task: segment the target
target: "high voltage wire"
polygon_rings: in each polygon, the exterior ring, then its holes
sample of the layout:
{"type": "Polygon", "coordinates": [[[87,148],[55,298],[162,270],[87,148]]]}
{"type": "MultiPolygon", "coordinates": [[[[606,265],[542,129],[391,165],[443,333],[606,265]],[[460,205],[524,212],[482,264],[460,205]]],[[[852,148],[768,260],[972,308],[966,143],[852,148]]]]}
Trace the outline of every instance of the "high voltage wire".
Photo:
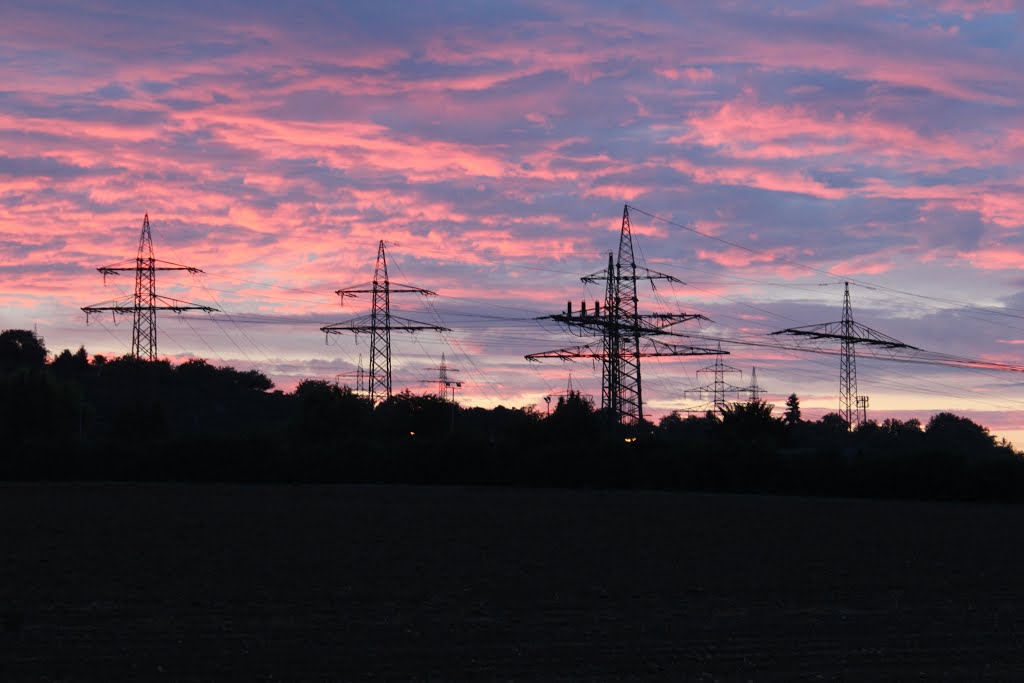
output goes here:
{"type": "Polygon", "coordinates": [[[1009,317],[1024,318],[1024,316],[1007,312],[1012,310],[1024,315],[1024,309],[1008,307],[1001,309],[979,306],[973,303],[942,297],[924,295],[870,282],[840,274],[834,273],[830,270],[816,267],[805,264],[706,233],[690,226],[662,217],[629,204],[630,208],[653,219],[707,238],[754,254],[767,256],[775,261],[859,285],[863,287],[874,288],[917,298],[941,302],[1009,317]]]}
{"type": "MultiPolygon", "coordinates": [[[[466,352],[456,338],[452,335],[451,339],[461,354],[472,367],[477,374],[487,383],[491,385],[492,389],[500,396],[500,392],[497,390],[497,386],[488,380],[487,377],[466,352]]],[[[426,304],[443,328],[444,326],[443,321],[432,302],[426,300],[426,304]]],[[[395,264],[403,278],[407,278],[400,265],[396,262],[395,264]]],[[[442,339],[446,339],[443,330],[440,335],[442,339]]],[[[489,399],[493,401],[492,397],[488,396],[489,399]]],[[[477,385],[482,389],[482,385],[477,385]]],[[[453,347],[452,352],[456,351],[453,347]]],[[[483,391],[486,395],[486,390],[483,391]]]]}
{"type": "MultiPolygon", "coordinates": [[[[630,208],[653,219],[736,248],[755,254],[765,255],[775,261],[838,279],[845,279],[862,287],[927,301],[961,307],[963,316],[976,320],[990,322],[984,315],[996,315],[1014,318],[1024,318],[1011,312],[1021,310],[1013,308],[996,309],[947,298],[923,295],[836,274],[830,270],[807,265],[718,237],[656,215],[632,205],[630,208]]],[[[474,330],[475,337],[487,343],[490,348],[511,348],[519,344],[534,343],[539,338],[498,332],[489,332],[492,328],[523,329],[537,323],[533,318],[505,316],[464,311],[443,310],[429,301],[427,309],[413,309],[429,313],[437,320],[459,329],[474,330]]],[[[937,352],[923,352],[918,357],[885,359],[890,362],[916,363],[969,370],[993,378],[984,368],[1019,371],[1024,369],[1010,364],[983,361],[937,352]]],[[[286,374],[241,326],[252,324],[298,325],[316,324],[320,322],[265,314],[230,314],[225,311],[223,317],[282,374],[286,374]]],[[[773,349],[790,354],[821,353],[838,356],[837,352],[801,348],[765,343],[757,338],[750,338],[744,333],[730,334],[726,325],[724,333],[716,336],[723,343],[749,347],[773,349]]],[[[772,317],[795,322],[802,322],[791,317],[694,285],[705,284],[720,286],[731,286],[727,283],[701,281],[688,284],[696,290],[772,317]]],[[[442,343],[456,355],[465,358],[479,377],[475,384],[486,393],[484,385],[488,384],[498,393],[497,387],[485,374],[462,347],[455,335],[442,336],[442,343]]],[[[308,294],[328,298],[325,293],[310,290],[214,274],[212,276],[267,288],[308,294]]],[[[823,284],[776,283],[726,274],[720,276],[757,286],[777,286],[812,291],[823,284]]],[[[467,297],[440,295],[444,299],[462,301],[538,315],[536,310],[467,297]]],[[[566,271],[477,257],[480,261],[512,269],[524,269],[570,275],[576,274],[566,271]]],[[[220,323],[217,316],[211,314],[208,319],[214,322],[242,355],[254,366],[258,367],[220,323]]],[[[190,329],[216,355],[224,360],[216,350],[190,322],[207,319],[182,316],[190,329]]],[[[323,302],[263,293],[265,298],[319,305],[323,302]]],[[[425,345],[434,345],[434,342],[416,338],[416,342],[429,360],[434,361],[425,345]]],[[[953,393],[951,385],[936,384],[947,388],[946,394],[981,402],[978,398],[953,393]]],[[[667,307],[668,303],[656,287],[653,295],[660,306],[667,307]]],[[[748,327],[760,327],[756,323],[736,316],[725,314],[726,318],[740,320],[748,327]]],[[[211,298],[220,305],[209,286],[200,282],[211,298]]],[[[940,393],[918,386],[908,388],[925,393],[940,393]]],[[[691,335],[693,338],[716,340],[714,335],[691,335]]],[[[232,294],[242,294],[239,290],[217,289],[215,291],[232,294]]],[[[927,303],[923,304],[937,310],[950,310],[942,306],[927,303]]],[[[907,389],[908,385],[886,382],[890,386],[907,389]]],[[[866,297],[869,302],[883,303],[872,297],[866,297]]],[[[104,326],[105,330],[119,342],[115,334],[104,326]]],[[[662,364],[659,358],[658,369],[663,369],[669,363],[662,364]]],[[[538,372],[538,376],[551,388],[545,377],[538,372]]],[[[672,292],[674,298],[679,298],[673,285],[672,292]]],[[[430,249],[418,249],[426,253],[431,253],[430,249]]],[[[172,342],[181,346],[177,341],[168,335],[172,342]]],[[[1011,329],[1023,329],[1011,325],[1011,329]]],[[[682,268],[670,266],[678,271],[682,268]]],[[[820,361],[814,363],[824,366],[820,361]]],[[[546,331],[541,324],[540,329],[546,331]]]]}

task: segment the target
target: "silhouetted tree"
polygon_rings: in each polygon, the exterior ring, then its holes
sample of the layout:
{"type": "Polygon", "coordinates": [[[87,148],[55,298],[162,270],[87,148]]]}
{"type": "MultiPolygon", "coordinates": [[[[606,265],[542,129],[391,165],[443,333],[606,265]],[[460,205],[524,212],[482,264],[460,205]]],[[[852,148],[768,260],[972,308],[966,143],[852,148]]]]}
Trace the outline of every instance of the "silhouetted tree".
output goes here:
{"type": "Polygon", "coordinates": [[[373,409],[369,399],[356,394],[347,386],[340,387],[331,382],[317,379],[307,379],[300,382],[293,395],[297,401],[294,429],[302,436],[317,438],[368,432],[370,419],[373,409]]]}
{"type": "Polygon", "coordinates": [[[929,447],[948,452],[967,455],[982,455],[993,451],[998,448],[995,437],[990,434],[988,429],[966,418],[947,412],[941,412],[931,417],[925,429],[925,441],[929,447]]]}
{"type": "Polygon", "coordinates": [[[229,366],[215,367],[203,359],[191,359],[175,367],[175,373],[184,384],[196,387],[203,387],[207,390],[216,389],[220,391],[230,390],[259,391],[267,391],[273,388],[273,382],[261,372],[254,369],[245,371],[241,371],[229,366]]]}
{"type": "Polygon", "coordinates": [[[782,420],[788,427],[792,427],[801,422],[801,412],[798,397],[796,393],[792,393],[786,400],[786,408],[782,420]]]}
{"type": "Polygon", "coordinates": [[[80,397],[77,385],[59,380],[50,374],[34,369],[23,367],[0,377],[0,442],[20,443],[31,438],[46,440],[62,440],[77,438],[80,404],[80,397]]]}
{"type": "Polygon", "coordinates": [[[593,401],[576,391],[571,391],[565,396],[560,396],[554,410],[544,421],[546,431],[551,438],[562,440],[590,440],[596,437],[600,429],[602,417],[595,411],[593,401]]]}
{"type": "Polygon", "coordinates": [[[48,352],[42,339],[30,330],[8,329],[0,333],[0,373],[9,372],[20,368],[35,369],[41,368],[45,365],[48,352]]]}
{"type": "Polygon", "coordinates": [[[665,441],[684,444],[684,450],[688,452],[699,450],[704,451],[708,449],[719,425],[719,419],[710,411],[702,415],[687,415],[684,419],[678,411],[674,411],[668,415],[664,416],[659,423],[656,432],[657,436],[665,441]]]}
{"type": "Polygon", "coordinates": [[[767,438],[775,439],[781,434],[782,419],[772,417],[773,405],[761,400],[731,403],[724,406],[721,412],[721,431],[724,436],[749,441],[754,441],[767,438]]]}
{"type": "Polygon", "coordinates": [[[849,424],[842,416],[837,413],[832,412],[824,415],[818,420],[818,424],[828,432],[834,434],[846,434],[849,430],[849,424]]]}
{"type": "Polygon", "coordinates": [[[88,355],[84,346],[82,346],[73,354],[67,349],[65,349],[53,359],[50,365],[58,376],[65,378],[72,377],[81,377],[90,371],[88,355]]]}
{"type": "Polygon", "coordinates": [[[659,420],[658,429],[665,434],[670,434],[680,431],[684,421],[679,411],[674,409],[672,412],[664,416],[659,420]]]}
{"type": "Polygon", "coordinates": [[[449,433],[451,424],[453,407],[457,412],[457,405],[435,394],[419,395],[413,394],[407,389],[380,403],[374,410],[374,421],[383,433],[423,437],[449,433]]]}

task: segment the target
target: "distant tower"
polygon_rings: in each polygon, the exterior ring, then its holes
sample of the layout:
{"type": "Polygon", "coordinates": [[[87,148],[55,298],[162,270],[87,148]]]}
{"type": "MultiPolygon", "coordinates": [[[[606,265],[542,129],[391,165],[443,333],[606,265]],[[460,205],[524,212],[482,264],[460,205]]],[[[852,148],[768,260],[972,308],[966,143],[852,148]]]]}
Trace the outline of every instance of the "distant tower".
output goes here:
{"type": "Polygon", "coordinates": [[[367,380],[369,396],[374,405],[392,397],[391,331],[415,332],[423,330],[450,331],[450,328],[415,321],[391,315],[390,298],[392,294],[404,294],[437,295],[433,291],[402,284],[393,283],[389,281],[384,241],[380,239],[376,264],[372,283],[336,290],[343,303],[344,299],[363,293],[372,294],[372,307],[370,315],[319,328],[327,335],[346,332],[370,334],[370,364],[367,380]]]}
{"type": "MultiPolygon", "coordinates": [[[[738,373],[742,376],[742,371],[737,368],[727,365],[722,360],[722,355],[717,355],[713,364],[697,370],[698,376],[703,373],[712,375],[712,382],[688,391],[683,394],[693,394],[701,398],[709,394],[712,398],[712,403],[716,411],[722,412],[727,405],[726,394],[741,394],[749,389],[729,384],[724,380],[727,373],[738,373]]],[[[723,353],[719,343],[718,354],[723,353]]]]}
{"type": "Polygon", "coordinates": [[[156,292],[156,271],[187,271],[194,274],[204,272],[197,268],[155,259],[148,212],[144,217],[137,255],[133,266],[125,266],[118,264],[97,268],[105,277],[128,271],[135,272],[135,288],[134,297],[115,300],[82,308],[88,321],[90,314],[111,310],[115,316],[133,313],[133,330],[131,356],[137,359],[151,361],[157,359],[157,337],[156,314],[157,310],[168,310],[180,313],[187,310],[213,312],[219,309],[160,296],[156,292]]]}
{"type": "Polygon", "coordinates": [[[545,395],[543,398],[548,407],[548,414],[550,414],[550,405],[553,398],[558,398],[560,402],[567,400],[574,395],[589,403],[593,404],[593,395],[589,394],[583,394],[581,390],[575,388],[571,371],[568,375],[566,390],[562,392],[545,395]]]}
{"type": "Polygon", "coordinates": [[[335,381],[336,385],[341,386],[344,381],[355,379],[354,387],[351,387],[356,395],[366,395],[365,380],[365,370],[363,364],[363,358],[361,353],[358,358],[358,363],[355,372],[341,373],[335,375],[335,381]]]}
{"type": "Polygon", "coordinates": [[[848,283],[844,283],[844,300],[842,320],[840,388],[840,413],[851,427],[855,425],[858,414],[856,409],[857,393],[856,350],[855,331],[850,300],[848,283]]]}
{"type": "Polygon", "coordinates": [[[761,400],[764,393],[764,389],[758,385],[756,371],[756,367],[753,367],[751,374],[751,382],[748,390],[750,402],[756,402],[761,400]]]}
{"type": "Polygon", "coordinates": [[[798,336],[808,340],[817,349],[822,349],[822,343],[836,340],[840,341],[840,414],[847,423],[851,431],[861,420],[866,419],[867,396],[865,399],[861,410],[858,398],[855,345],[862,344],[889,350],[900,349],[921,350],[853,321],[848,281],[844,285],[844,301],[842,319],[836,322],[787,329],[771,333],[775,335],[785,334],[798,336]]]}
{"type": "Polygon", "coordinates": [[[449,374],[451,372],[458,372],[458,370],[453,368],[449,368],[446,362],[445,355],[443,352],[441,360],[438,370],[438,380],[421,380],[425,382],[437,381],[437,395],[454,403],[455,397],[456,389],[462,387],[462,382],[452,379],[449,374]]]}

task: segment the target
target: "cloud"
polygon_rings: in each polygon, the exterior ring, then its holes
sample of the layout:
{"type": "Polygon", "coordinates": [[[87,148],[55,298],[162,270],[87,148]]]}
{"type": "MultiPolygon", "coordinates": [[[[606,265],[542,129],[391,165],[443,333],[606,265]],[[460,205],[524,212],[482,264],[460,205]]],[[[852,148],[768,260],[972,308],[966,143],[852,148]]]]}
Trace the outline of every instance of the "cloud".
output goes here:
{"type": "MultiPolygon", "coordinates": [[[[6,325],[52,327],[54,344],[123,353],[126,327],[83,327],[79,306],[123,293],[125,279],[105,287],[94,267],[133,256],[143,213],[150,212],[158,258],[202,267],[206,279],[162,277],[158,284],[195,301],[215,300],[241,323],[166,319],[168,354],[208,354],[265,368],[282,384],[353,368],[365,341],[346,338],[325,346],[314,320],[338,311],[333,289],[371,278],[378,240],[387,239],[394,277],[440,292],[435,308],[457,328],[449,337],[396,341],[396,359],[413,385],[430,376],[442,352],[468,376],[462,400],[483,403],[534,401],[566,384],[562,364],[525,367],[523,354],[580,342],[534,319],[603,293],[578,278],[603,268],[616,240],[625,201],[756,252],[722,244],[637,213],[632,221],[639,255],[650,265],[694,284],[642,292],[644,308],[706,311],[727,334],[755,335],[788,325],[775,312],[809,323],[836,318],[836,304],[800,304],[827,270],[930,292],[956,290],[957,297],[1012,297],[1024,226],[1021,45],[1005,35],[1019,8],[1012,2],[882,2],[620,8],[611,3],[280,4],[268,2],[151,4],[107,0],[91,4],[9,2],[0,31],[0,300],[6,325]]],[[[1006,329],[972,341],[972,316],[925,315],[901,304],[901,319],[884,319],[908,338],[941,340],[958,353],[1013,359],[1006,329]]],[[[772,369],[764,379],[788,391],[804,386],[825,405],[834,399],[834,367],[749,348],[741,360],[772,369]]],[[[652,364],[648,396],[658,410],[670,408],[694,362],[652,364]]],[[[861,299],[857,314],[892,313],[892,301],[861,299]]],[[[573,376],[599,396],[598,374],[578,363],[573,376]]],[[[426,302],[397,303],[410,317],[435,315],[426,302]]],[[[931,396],[918,385],[890,402],[931,396]]]]}

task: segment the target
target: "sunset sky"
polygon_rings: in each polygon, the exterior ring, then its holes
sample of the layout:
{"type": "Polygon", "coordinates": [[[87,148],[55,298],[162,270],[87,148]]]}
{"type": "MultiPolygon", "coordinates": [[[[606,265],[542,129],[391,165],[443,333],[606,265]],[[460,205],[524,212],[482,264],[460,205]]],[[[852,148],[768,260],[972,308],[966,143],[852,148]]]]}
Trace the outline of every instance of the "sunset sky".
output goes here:
{"type": "MultiPolygon", "coordinates": [[[[395,390],[430,391],[442,353],[464,383],[456,398],[469,405],[544,406],[542,397],[574,384],[600,401],[600,370],[589,362],[528,364],[522,356],[582,342],[536,319],[602,296],[578,278],[602,268],[616,243],[624,203],[639,208],[632,220],[642,262],[687,283],[640,289],[641,310],[701,312],[714,322],[679,329],[728,340],[749,341],[779,329],[840,319],[844,279],[849,279],[856,320],[917,347],[979,360],[1024,364],[1024,20],[1017,0],[890,0],[698,3],[556,2],[77,2],[4,0],[0,10],[0,329],[36,327],[52,352],[84,344],[91,354],[122,355],[130,350],[131,319],[86,318],[80,308],[132,292],[131,274],[104,280],[95,268],[134,256],[144,213],[150,215],[157,258],[201,267],[206,275],[159,274],[160,293],[220,308],[224,314],[159,317],[160,355],[262,370],[288,391],[303,377],[333,379],[368,359],[367,337],[324,337],[318,327],[368,313],[369,299],[339,301],[333,290],[371,280],[378,239],[387,240],[392,280],[435,290],[438,297],[395,296],[396,314],[453,328],[450,334],[394,335],[395,390]]],[[[926,418],[943,409],[966,415],[1024,447],[1024,374],[862,360],[858,364],[859,393],[870,397],[869,417],[926,418]]],[[[733,384],[749,385],[751,367],[779,413],[787,394],[797,393],[808,418],[838,409],[839,358],[726,343],[733,384]]],[[[709,381],[707,358],[644,361],[645,412],[652,417],[703,403],[686,391],[709,381]]]]}

